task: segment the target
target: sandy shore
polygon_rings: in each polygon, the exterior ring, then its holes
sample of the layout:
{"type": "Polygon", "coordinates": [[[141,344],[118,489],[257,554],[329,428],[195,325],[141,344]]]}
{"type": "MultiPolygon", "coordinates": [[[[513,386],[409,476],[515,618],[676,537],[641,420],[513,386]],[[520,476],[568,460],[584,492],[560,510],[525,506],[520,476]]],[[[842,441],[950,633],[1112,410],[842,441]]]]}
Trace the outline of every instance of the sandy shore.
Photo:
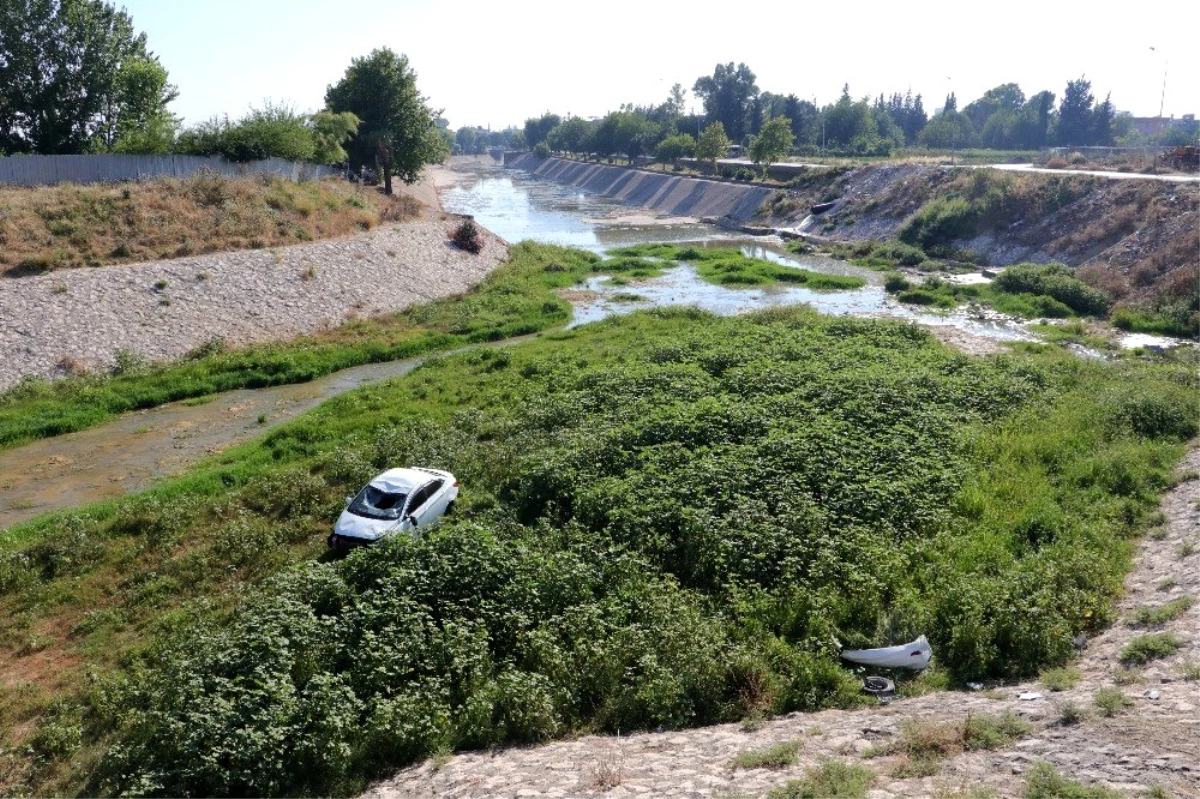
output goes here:
{"type": "Polygon", "coordinates": [[[354,318],[399,311],[414,303],[462,292],[476,283],[506,258],[507,246],[489,233],[484,251],[474,256],[452,246],[447,239],[454,220],[433,212],[420,220],[382,227],[361,235],[276,249],[222,253],[148,263],[63,270],[47,275],[0,280],[0,390],[10,387],[26,376],[56,377],[80,370],[103,370],[113,366],[118,350],[128,350],[152,361],[173,360],[218,337],[231,346],[283,339],[332,327],[354,318]]]}

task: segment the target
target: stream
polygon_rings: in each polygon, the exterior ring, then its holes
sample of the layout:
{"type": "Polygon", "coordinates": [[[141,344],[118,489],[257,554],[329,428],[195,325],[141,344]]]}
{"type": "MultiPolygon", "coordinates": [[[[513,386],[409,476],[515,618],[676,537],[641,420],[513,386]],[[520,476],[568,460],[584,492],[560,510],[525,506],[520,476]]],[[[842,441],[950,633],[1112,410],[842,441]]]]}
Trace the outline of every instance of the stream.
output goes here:
{"type": "MultiPolygon", "coordinates": [[[[967,348],[1035,338],[1020,323],[976,308],[936,314],[896,303],[882,288],[882,275],[821,255],[792,255],[775,237],[751,238],[686,219],[665,219],[574,188],[535,179],[523,173],[477,162],[453,173],[453,183],[439,192],[447,211],[472,215],[482,224],[509,242],[527,239],[582,248],[594,252],[645,242],[687,242],[702,246],[738,247],[747,255],[816,271],[862,276],[868,285],[850,291],[819,291],[788,285],[733,289],[706,283],[688,264],[669,269],[660,277],[619,286],[601,274],[566,294],[575,307],[571,327],[647,307],[690,304],[723,315],[776,306],[804,303],[823,313],[909,320],[932,327],[939,336],[967,348]]],[[[196,461],[251,438],[314,407],[325,400],[368,384],[406,374],[425,362],[423,357],[351,368],[307,383],[233,392],[126,414],[98,427],[37,441],[0,454],[0,531],[50,511],[76,507],[142,490],[164,477],[180,474],[196,461]]]]}

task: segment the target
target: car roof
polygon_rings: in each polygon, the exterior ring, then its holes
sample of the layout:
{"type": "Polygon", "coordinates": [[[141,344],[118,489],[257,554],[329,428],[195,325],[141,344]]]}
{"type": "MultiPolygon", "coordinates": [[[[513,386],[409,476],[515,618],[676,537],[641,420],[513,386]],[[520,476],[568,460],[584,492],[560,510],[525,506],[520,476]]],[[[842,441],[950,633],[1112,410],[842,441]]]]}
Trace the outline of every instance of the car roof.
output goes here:
{"type": "Polygon", "coordinates": [[[428,472],[411,468],[393,468],[378,475],[369,482],[371,486],[393,493],[410,493],[415,489],[431,481],[434,476],[428,472]]]}

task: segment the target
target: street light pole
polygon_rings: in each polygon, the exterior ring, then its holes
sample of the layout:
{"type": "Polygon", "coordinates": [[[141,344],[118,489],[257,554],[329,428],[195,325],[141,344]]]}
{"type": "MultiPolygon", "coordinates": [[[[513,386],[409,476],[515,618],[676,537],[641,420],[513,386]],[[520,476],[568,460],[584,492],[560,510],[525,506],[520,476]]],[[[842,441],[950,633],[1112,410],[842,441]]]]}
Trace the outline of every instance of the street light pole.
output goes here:
{"type": "MultiPolygon", "coordinates": [[[[1164,56],[1164,68],[1162,86],[1160,96],[1160,107],[1158,117],[1157,133],[1154,143],[1154,161],[1152,168],[1156,174],[1160,158],[1161,142],[1163,135],[1165,92],[1167,80],[1167,72],[1169,64],[1169,60],[1164,56]]],[[[1150,50],[1157,53],[1157,48],[1151,45],[1150,50]]]]}

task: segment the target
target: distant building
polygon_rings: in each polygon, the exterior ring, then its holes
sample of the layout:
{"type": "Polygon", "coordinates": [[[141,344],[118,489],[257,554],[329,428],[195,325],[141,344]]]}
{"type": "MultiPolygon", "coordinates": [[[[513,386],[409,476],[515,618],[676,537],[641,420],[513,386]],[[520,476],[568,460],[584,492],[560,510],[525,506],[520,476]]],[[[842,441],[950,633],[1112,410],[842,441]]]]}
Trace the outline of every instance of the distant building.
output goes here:
{"type": "Polygon", "coordinates": [[[1177,119],[1175,117],[1161,118],[1156,116],[1148,117],[1132,117],[1133,128],[1141,135],[1149,137],[1156,136],[1160,131],[1164,133],[1174,128],[1180,128],[1193,133],[1197,132],[1200,126],[1194,114],[1186,114],[1177,119]]]}

